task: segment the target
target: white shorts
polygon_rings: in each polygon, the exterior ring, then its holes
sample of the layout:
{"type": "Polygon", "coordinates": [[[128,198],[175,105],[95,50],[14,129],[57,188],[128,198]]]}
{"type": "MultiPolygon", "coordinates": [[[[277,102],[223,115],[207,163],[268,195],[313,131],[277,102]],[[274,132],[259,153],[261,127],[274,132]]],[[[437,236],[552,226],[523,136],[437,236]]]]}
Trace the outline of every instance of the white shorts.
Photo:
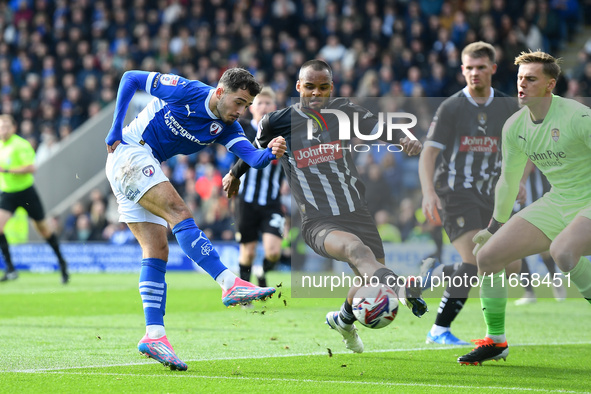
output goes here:
{"type": "Polygon", "coordinates": [[[167,226],[167,222],[162,218],[150,212],[137,203],[143,195],[151,188],[160,183],[168,181],[161,168],[160,164],[152,154],[150,148],[133,142],[125,145],[119,144],[113,153],[108,154],[106,165],[106,174],[118,203],[119,221],[127,223],[148,222],[167,226]]]}

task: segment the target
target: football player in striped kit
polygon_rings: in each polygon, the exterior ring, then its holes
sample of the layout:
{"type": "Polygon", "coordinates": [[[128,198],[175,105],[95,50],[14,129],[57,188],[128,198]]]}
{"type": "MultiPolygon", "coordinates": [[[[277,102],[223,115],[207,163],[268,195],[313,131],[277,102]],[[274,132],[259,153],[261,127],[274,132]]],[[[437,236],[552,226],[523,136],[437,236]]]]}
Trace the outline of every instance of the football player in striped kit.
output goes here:
{"type": "Polygon", "coordinates": [[[469,344],[451,333],[450,326],[462,309],[468,298],[471,280],[477,276],[476,259],[472,252],[475,245],[471,239],[480,229],[486,226],[491,216],[494,202],[494,187],[500,173],[501,153],[501,131],[505,120],[518,110],[518,102],[492,87],[492,76],[496,71],[495,50],[492,45],[482,42],[475,42],[465,47],[462,52],[462,70],[467,86],[444,101],[439,107],[432,122],[419,163],[419,174],[423,196],[422,207],[425,216],[435,222],[440,212],[444,228],[451,242],[462,258],[462,263],[456,268],[450,265],[444,267],[444,275],[452,278],[442,297],[435,322],[428,334],[425,342],[449,345],[465,345],[469,344]],[[461,281],[461,286],[453,286],[454,277],[469,278],[461,281]],[[441,160],[436,169],[436,160],[441,152],[441,160]]]}
{"type": "MultiPolygon", "coordinates": [[[[321,256],[347,262],[357,276],[376,278],[379,282],[393,287],[402,302],[409,307],[416,316],[421,317],[427,310],[427,305],[421,297],[421,288],[413,280],[399,281],[397,275],[385,265],[385,255],[382,242],[373,219],[367,208],[363,187],[351,153],[351,145],[340,138],[340,126],[344,123],[351,125],[350,120],[356,119],[358,132],[373,134],[382,129],[379,116],[345,98],[330,98],[334,86],[331,67],[323,60],[310,60],[301,66],[296,88],[300,94],[300,102],[287,108],[269,113],[260,121],[258,136],[255,142],[259,147],[264,147],[277,136],[284,136],[288,145],[286,153],[280,160],[288,179],[294,199],[302,218],[302,235],[307,244],[321,256]],[[320,121],[318,117],[323,110],[338,116],[324,115],[320,121]],[[347,117],[347,121],[343,123],[339,116],[347,117]],[[309,123],[314,131],[310,134],[309,123]]],[[[357,353],[363,352],[363,344],[357,333],[351,302],[356,289],[352,287],[340,311],[329,312],[326,317],[327,325],[341,334],[347,348],[357,353]]],[[[396,129],[388,142],[397,144],[409,155],[417,155],[423,146],[412,134],[408,135],[401,129],[396,129]]],[[[248,168],[248,164],[240,160],[224,178],[224,188],[230,197],[236,193],[239,187],[239,178],[248,168]]]]}

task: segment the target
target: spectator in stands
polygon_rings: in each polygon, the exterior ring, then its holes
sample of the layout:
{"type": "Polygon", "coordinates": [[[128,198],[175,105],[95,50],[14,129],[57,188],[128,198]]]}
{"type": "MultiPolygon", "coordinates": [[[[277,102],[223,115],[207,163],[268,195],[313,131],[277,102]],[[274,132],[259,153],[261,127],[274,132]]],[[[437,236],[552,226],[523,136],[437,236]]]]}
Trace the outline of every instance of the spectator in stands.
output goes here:
{"type": "MultiPolygon", "coordinates": [[[[377,211],[390,209],[394,200],[388,187],[384,187],[386,182],[383,176],[382,170],[379,164],[374,163],[369,165],[367,173],[365,177],[362,178],[365,185],[365,196],[371,216],[375,216],[377,211]]],[[[393,156],[392,154],[384,156],[393,156]]]]}
{"type": "Polygon", "coordinates": [[[41,125],[41,134],[40,143],[37,148],[36,161],[37,165],[41,164],[51,157],[59,149],[58,142],[58,138],[56,133],[51,123],[45,123],[41,125]]]}
{"type": "Polygon", "coordinates": [[[85,207],[82,201],[76,201],[70,208],[70,212],[66,216],[64,220],[63,227],[63,233],[62,235],[64,239],[73,239],[75,236],[76,226],[77,220],[80,215],[85,214],[85,207]]]}
{"type": "Polygon", "coordinates": [[[75,227],[73,232],[67,240],[72,241],[86,242],[92,240],[93,232],[92,225],[88,215],[89,214],[83,213],[76,218],[76,222],[75,227]]]}
{"type": "Polygon", "coordinates": [[[388,243],[400,243],[402,240],[400,230],[391,222],[390,215],[388,210],[378,210],[374,216],[375,220],[378,231],[383,242],[388,243]]]}
{"type": "Polygon", "coordinates": [[[115,222],[115,223],[108,225],[105,229],[103,233],[103,238],[108,240],[111,243],[115,245],[137,244],[137,241],[133,234],[125,223],[119,222],[115,222]]]}
{"type": "Polygon", "coordinates": [[[401,234],[401,239],[403,242],[409,240],[412,236],[413,232],[415,228],[418,224],[415,214],[416,204],[412,198],[408,197],[400,201],[399,211],[396,224],[400,230],[401,234]]]}

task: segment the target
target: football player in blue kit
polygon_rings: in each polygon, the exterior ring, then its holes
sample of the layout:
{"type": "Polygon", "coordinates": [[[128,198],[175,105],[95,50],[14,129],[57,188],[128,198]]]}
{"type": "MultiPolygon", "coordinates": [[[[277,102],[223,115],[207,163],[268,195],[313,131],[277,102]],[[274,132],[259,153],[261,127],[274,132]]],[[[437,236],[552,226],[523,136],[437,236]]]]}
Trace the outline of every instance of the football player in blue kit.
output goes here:
{"type": "Polygon", "coordinates": [[[140,71],[128,71],[122,77],[118,91],[113,123],[106,139],[108,153],[106,173],[117,200],[121,222],[126,222],[138,241],[143,252],[139,283],[146,324],[146,333],[138,345],[140,352],[175,370],[186,370],[188,365],[177,357],[166,336],[163,320],[165,309],[167,290],[165,275],[168,256],[167,225],[171,228],[183,252],[219,283],[223,291],[222,298],[224,305],[231,306],[265,298],[274,294],[275,288],[258,287],[240,279],[223,264],[208,238],[196,225],[192,213],[162,171],[160,163],[177,154],[192,154],[214,143],[221,144],[253,167],[262,168],[283,155],[286,149],[284,137],[275,138],[266,149],[257,149],[249,142],[237,120],[252,103],[261,88],[252,75],[244,69],[233,68],[226,71],[215,88],[198,81],[186,79],[177,75],[140,71]],[[122,126],[130,101],[137,90],[143,90],[155,97],[128,126],[122,126]]]}

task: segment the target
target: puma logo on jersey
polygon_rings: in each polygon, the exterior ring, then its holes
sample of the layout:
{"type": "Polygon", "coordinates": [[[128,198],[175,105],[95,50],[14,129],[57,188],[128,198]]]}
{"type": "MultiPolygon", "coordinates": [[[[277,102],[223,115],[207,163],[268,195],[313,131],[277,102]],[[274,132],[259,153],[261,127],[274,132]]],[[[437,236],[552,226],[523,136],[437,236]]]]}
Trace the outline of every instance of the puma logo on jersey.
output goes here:
{"type": "Polygon", "coordinates": [[[320,143],[322,142],[320,138],[320,134],[316,136],[312,135],[312,139],[316,140],[320,143]]]}
{"type": "Polygon", "coordinates": [[[526,142],[527,142],[525,138],[523,136],[519,135],[518,137],[521,139],[522,139],[526,142]]]}
{"type": "Polygon", "coordinates": [[[187,117],[189,117],[192,113],[196,113],[196,111],[192,111],[191,112],[190,107],[188,103],[185,107],[186,108],[188,112],[187,117]]]}

